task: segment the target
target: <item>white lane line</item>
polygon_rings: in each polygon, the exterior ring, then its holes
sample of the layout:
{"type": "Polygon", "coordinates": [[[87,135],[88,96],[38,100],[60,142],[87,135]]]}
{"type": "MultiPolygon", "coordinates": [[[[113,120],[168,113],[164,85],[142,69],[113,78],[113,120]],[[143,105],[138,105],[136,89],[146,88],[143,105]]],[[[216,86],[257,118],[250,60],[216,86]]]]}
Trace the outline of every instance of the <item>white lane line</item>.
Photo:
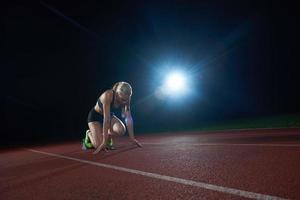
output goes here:
{"type": "Polygon", "coordinates": [[[32,152],[46,155],[69,160],[75,161],[92,165],[116,170],[129,173],[145,176],[162,180],[169,181],[186,185],[193,186],[209,190],[225,193],[235,195],[252,199],[263,200],[286,200],[285,198],[274,196],[257,193],[240,190],[237,189],[224,187],[206,183],[189,180],[163,175],[152,173],[142,171],[138,170],[132,169],[106,164],[90,161],[71,157],[58,154],[50,153],[31,149],[27,149],[27,150],[32,152]]]}
{"type": "Polygon", "coordinates": [[[192,146],[258,146],[275,147],[300,147],[300,144],[242,144],[236,143],[232,144],[228,143],[197,143],[191,144],[183,143],[185,144],[177,143],[143,143],[141,144],[148,145],[175,145],[192,146]]]}

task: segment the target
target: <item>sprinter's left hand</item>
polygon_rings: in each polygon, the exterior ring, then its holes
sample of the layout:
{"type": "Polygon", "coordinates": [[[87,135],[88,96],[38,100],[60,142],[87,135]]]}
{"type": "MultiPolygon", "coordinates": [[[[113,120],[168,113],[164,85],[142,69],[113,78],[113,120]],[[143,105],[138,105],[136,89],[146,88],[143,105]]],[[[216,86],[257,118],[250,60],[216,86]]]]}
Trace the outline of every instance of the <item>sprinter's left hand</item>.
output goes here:
{"type": "Polygon", "coordinates": [[[131,139],[131,142],[138,146],[138,147],[142,147],[142,145],[135,139],[131,139]]]}
{"type": "Polygon", "coordinates": [[[97,147],[97,148],[93,153],[93,154],[97,154],[98,153],[102,150],[106,151],[107,152],[106,148],[106,144],[102,143],[101,145],[97,147]]]}

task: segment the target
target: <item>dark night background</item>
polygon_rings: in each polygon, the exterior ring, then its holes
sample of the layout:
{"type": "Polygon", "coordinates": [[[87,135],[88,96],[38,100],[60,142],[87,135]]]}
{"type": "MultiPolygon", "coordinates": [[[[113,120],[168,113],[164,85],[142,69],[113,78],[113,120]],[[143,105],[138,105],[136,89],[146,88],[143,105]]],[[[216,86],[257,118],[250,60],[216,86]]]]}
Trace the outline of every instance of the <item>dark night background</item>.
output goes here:
{"type": "Polygon", "coordinates": [[[136,134],[160,130],[173,130],[200,126],[204,124],[232,119],[239,119],[300,113],[299,96],[299,59],[298,50],[299,42],[300,8],[296,1],[178,1],[107,1],[103,3],[95,1],[80,2],[46,1],[32,3],[1,3],[0,39],[1,49],[1,119],[1,144],[19,144],[37,141],[50,141],[58,139],[76,139],[80,141],[87,126],[86,121],[88,112],[96,102],[98,95],[118,81],[126,81],[132,84],[134,91],[132,106],[136,134]],[[158,71],[165,66],[180,66],[185,70],[193,74],[193,95],[182,99],[183,101],[159,100],[152,95],[162,76],[158,71]]]}

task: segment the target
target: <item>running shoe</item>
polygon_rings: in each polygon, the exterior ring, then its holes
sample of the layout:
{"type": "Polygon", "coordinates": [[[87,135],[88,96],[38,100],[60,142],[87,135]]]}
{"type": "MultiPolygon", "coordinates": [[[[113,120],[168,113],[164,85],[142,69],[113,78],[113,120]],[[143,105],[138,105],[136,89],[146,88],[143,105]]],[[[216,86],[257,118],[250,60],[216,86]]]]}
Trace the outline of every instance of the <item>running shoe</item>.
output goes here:
{"type": "Polygon", "coordinates": [[[113,146],[113,142],[112,138],[108,138],[106,145],[106,148],[109,150],[115,150],[115,147],[113,146]]]}
{"type": "Polygon", "coordinates": [[[90,130],[87,130],[85,136],[85,137],[82,141],[83,145],[82,143],[82,149],[84,150],[88,149],[92,149],[93,147],[93,146],[88,135],[90,132],[90,130]]]}

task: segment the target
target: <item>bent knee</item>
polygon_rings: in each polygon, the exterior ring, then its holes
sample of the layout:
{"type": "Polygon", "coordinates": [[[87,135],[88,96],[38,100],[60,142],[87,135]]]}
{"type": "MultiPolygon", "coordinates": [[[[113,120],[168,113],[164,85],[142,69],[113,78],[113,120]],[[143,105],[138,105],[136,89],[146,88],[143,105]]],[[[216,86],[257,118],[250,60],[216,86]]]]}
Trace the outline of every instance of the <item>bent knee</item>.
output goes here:
{"type": "Polygon", "coordinates": [[[125,126],[120,124],[115,124],[113,127],[113,132],[117,133],[116,134],[121,136],[125,134],[126,130],[125,126]]]}

